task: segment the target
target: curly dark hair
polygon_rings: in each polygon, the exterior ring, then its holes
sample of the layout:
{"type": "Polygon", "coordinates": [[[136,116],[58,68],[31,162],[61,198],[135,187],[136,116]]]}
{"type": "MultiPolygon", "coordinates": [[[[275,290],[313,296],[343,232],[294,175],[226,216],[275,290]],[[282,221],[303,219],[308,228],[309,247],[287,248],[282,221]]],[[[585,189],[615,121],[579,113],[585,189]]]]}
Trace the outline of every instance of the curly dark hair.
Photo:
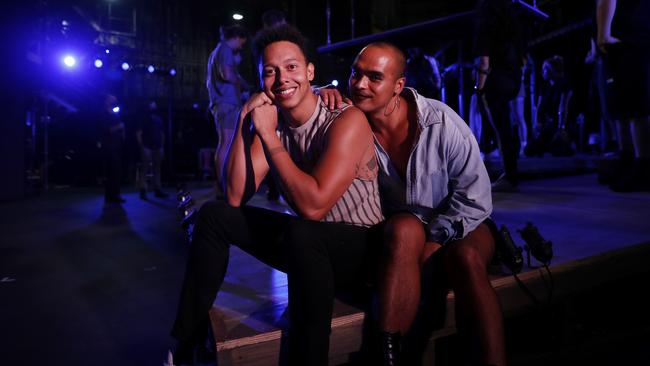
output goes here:
{"type": "Polygon", "coordinates": [[[293,26],[286,24],[276,26],[262,29],[256,35],[253,41],[257,56],[261,58],[264,50],[268,45],[276,42],[285,41],[293,43],[301,50],[306,62],[310,62],[308,54],[306,51],[305,43],[305,39],[299,31],[293,26]]]}

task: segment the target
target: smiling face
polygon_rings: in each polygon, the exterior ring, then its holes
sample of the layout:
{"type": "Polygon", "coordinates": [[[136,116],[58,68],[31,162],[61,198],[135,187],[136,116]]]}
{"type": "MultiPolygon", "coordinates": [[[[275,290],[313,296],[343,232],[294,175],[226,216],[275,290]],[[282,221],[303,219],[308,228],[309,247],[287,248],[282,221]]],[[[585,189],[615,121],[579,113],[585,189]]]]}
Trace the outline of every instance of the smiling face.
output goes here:
{"type": "Polygon", "coordinates": [[[349,89],[354,105],[366,113],[374,114],[372,113],[382,112],[395,96],[399,94],[404,86],[404,79],[396,51],[393,50],[388,47],[370,45],[361,51],[354,62],[349,80],[349,89]]]}
{"type": "Polygon", "coordinates": [[[297,45],[288,41],[279,41],[270,44],[264,48],[262,59],[262,78],[264,91],[271,100],[280,108],[288,110],[299,106],[306,96],[312,93],[310,83],[314,76],[314,68],[313,64],[307,62],[305,56],[297,45]]]}

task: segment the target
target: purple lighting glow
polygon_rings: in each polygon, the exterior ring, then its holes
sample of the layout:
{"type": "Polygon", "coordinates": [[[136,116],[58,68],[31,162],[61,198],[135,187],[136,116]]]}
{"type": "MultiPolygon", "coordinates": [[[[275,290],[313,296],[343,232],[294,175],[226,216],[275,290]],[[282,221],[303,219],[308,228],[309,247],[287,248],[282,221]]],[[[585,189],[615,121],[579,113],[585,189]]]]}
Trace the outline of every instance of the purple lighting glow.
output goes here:
{"type": "Polygon", "coordinates": [[[103,61],[100,59],[96,59],[94,62],[94,66],[97,68],[101,68],[103,65],[103,61]]]}
{"type": "Polygon", "coordinates": [[[155,72],[155,67],[153,65],[149,65],[147,69],[148,72],[151,73],[155,72]]]}
{"type": "Polygon", "coordinates": [[[75,57],[71,55],[66,55],[65,57],[64,55],[63,61],[64,65],[70,68],[74,67],[76,65],[77,61],[75,57]]]}
{"type": "Polygon", "coordinates": [[[126,62],[123,62],[121,66],[122,70],[127,71],[130,69],[130,65],[126,62]]]}

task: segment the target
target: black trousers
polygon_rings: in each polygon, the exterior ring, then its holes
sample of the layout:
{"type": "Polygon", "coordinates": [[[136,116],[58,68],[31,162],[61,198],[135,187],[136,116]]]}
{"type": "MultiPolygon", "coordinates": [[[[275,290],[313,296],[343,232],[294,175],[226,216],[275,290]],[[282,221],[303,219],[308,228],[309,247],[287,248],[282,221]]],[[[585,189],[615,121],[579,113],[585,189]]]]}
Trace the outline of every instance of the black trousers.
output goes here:
{"type": "Polygon", "coordinates": [[[200,211],[195,227],[176,319],[171,335],[180,341],[200,342],[209,324],[208,313],[223,282],[228,264],[230,243],[235,245],[272,267],[288,273],[290,310],[289,350],[291,363],[295,365],[327,365],[328,359],[330,325],[335,292],[364,286],[367,278],[369,253],[373,245],[378,244],[377,230],[345,224],[308,221],[266,210],[252,207],[233,208],[221,200],[204,204],[200,211]]]}
{"type": "Polygon", "coordinates": [[[113,149],[109,148],[104,152],[105,174],[105,199],[109,201],[119,199],[120,197],[120,190],[122,171],[122,158],[121,149],[113,149]]]}
{"type": "Polygon", "coordinates": [[[502,159],[505,179],[511,183],[516,185],[518,182],[518,167],[517,162],[519,150],[517,146],[510,118],[510,109],[509,102],[517,95],[520,85],[519,81],[495,71],[493,71],[488,77],[485,88],[485,93],[480,99],[480,108],[482,117],[490,122],[496,134],[500,154],[502,159]]]}

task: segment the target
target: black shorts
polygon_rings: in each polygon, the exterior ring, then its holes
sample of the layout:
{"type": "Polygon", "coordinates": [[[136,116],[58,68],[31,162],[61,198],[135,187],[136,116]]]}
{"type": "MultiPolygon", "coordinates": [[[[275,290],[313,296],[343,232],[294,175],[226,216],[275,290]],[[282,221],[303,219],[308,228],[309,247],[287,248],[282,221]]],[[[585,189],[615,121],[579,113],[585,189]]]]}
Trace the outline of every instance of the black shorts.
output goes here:
{"type": "Polygon", "coordinates": [[[626,43],[620,43],[609,46],[604,57],[604,79],[605,96],[611,119],[616,120],[626,120],[650,116],[650,47],[646,45],[626,43]]]}

